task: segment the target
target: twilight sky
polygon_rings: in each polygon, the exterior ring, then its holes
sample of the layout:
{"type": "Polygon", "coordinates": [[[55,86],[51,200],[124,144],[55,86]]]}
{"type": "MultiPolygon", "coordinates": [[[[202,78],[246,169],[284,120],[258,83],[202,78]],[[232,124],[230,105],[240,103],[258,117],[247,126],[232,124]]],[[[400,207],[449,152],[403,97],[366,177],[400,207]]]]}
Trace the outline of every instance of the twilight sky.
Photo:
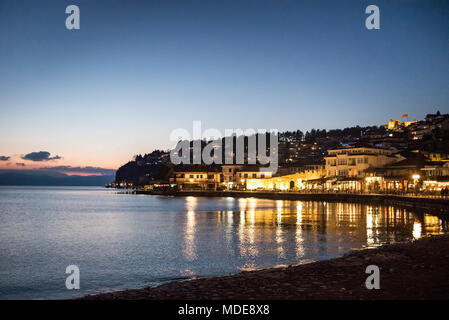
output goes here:
{"type": "Polygon", "coordinates": [[[168,136],[173,129],[185,128],[191,131],[193,120],[201,120],[204,128],[275,128],[281,130],[321,128],[341,128],[354,125],[378,125],[407,113],[411,119],[422,119],[428,112],[449,112],[449,2],[444,0],[340,0],[316,1],[270,0],[174,1],[170,0],[128,1],[101,0],[40,1],[0,0],[0,169],[11,169],[61,166],[69,171],[97,168],[116,169],[136,154],[172,146],[168,136]],[[79,5],[81,15],[81,30],[67,30],[65,8],[71,4],[79,5]],[[380,7],[380,30],[367,30],[365,8],[372,3],[380,7]]]}

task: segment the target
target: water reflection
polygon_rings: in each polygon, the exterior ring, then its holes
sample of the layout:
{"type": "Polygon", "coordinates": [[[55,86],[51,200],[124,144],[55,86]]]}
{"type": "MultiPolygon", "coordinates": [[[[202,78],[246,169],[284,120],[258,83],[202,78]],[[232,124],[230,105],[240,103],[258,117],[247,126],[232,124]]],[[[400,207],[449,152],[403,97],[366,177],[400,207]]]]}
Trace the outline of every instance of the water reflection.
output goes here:
{"type": "Polygon", "coordinates": [[[415,220],[415,221],[413,225],[413,237],[416,239],[420,238],[422,234],[422,226],[420,222],[415,220]]]}
{"type": "Polygon", "coordinates": [[[296,232],[295,236],[296,244],[296,257],[298,258],[302,258],[304,254],[304,247],[302,233],[302,213],[303,203],[298,201],[297,206],[296,217],[297,215],[296,222],[296,232]]]}
{"type": "Polygon", "coordinates": [[[375,206],[359,204],[291,201],[274,201],[251,198],[234,200],[230,198],[223,199],[227,210],[211,212],[206,210],[196,211],[197,199],[190,197],[185,199],[187,211],[184,233],[184,258],[189,261],[214,258],[199,255],[197,245],[214,248],[223,248],[221,254],[234,259],[240,264],[238,268],[247,269],[276,264],[301,262],[306,259],[320,260],[340,255],[354,248],[373,247],[383,244],[410,240],[429,235],[447,232],[448,223],[436,217],[425,214],[417,215],[407,210],[388,206],[375,206]],[[213,237],[199,232],[198,226],[209,229],[213,227],[207,225],[214,221],[213,237]]]}
{"type": "Polygon", "coordinates": [[[196,229],[195,231],[196,224],[195,211],[194,211],[197,205],[197,199],[194,197],[187,197],[186,201],[187,215],[187,220],[185,224],[184,240],[185,242],[183,253],[184,256],[187,261],[191,261],[195,260],[197,256],[196,253],[195,237],[196,229]]]}
{"type": "Polygon", "coordinates": [[[333,258],[342,255],[352,249],[412,239],[448,231],[448,223],[434,216],[414,213],[394,207],[320,202],[281,201],[255,199],[142,196],[119,194],[104,188],[78,188],[0,187],[0,274],[7,275],[1,278],[0,298],[17,299],[70,298],[91,293],[160,284],[166,281],[187,277],[221,275],[233,273],[243,269],[251,269],[333,258]],[[83,270],[84,286],[74,292],[61,285],[61,271],[74,262],[83,270]]]}

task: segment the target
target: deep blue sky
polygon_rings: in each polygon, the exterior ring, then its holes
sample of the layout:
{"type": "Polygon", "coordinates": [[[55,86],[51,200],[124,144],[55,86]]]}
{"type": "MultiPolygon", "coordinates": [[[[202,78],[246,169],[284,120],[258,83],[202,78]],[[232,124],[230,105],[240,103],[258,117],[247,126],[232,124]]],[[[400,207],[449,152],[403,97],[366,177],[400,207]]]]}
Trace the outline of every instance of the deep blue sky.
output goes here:
{"type": "Polygon", "coordinates": [[[414,0],[324,1],[259,0],[249,1],[114,1],[110,0],[36,1],[0,0],[0,155],[14,157],[31,152],[45,151],[62,156],[57,165],[90,165],[114,168],[135,154],[171,146],[168,137],[172,129],[182,127],[191,130],[192,120],[202,120],[204,128],[274,128],[282,130],[321,128],[341,128],[346,126],[380,124],[407,113],[413,118],[422,119],[427,112],[449,112],[449,1],[414,0]],[[81,13],[81,30],[70,31],[65,28],[65,7],[70,4],[79,5],[81,13]],[[372,3],[380,6],[381,30],[365,29],[365,8],[372,3]]]}

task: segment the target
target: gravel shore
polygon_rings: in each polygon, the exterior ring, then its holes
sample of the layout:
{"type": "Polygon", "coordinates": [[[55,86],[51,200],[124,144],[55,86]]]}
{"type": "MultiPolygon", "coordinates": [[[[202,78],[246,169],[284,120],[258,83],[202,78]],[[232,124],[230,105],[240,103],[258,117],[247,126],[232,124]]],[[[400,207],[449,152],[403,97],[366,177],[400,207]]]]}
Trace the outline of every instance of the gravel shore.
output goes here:
{"type": "Polygon", "coordinates": [[[160,300],[173,299],[182,300],[249,299],[264,300],[351,299],[449,299],[449,235],[427,237],[410,243],[387,245],[374,249],[354,251],[340,258],[301,265],[238,273],[234,275],[173,282],[152,288],[129,290],[87,296],[80,299],[108,300],[113,299],[155,299],[160,300]],[[367,265],[377,265],[380,269],[380,289],[367,290],[364,282],[368,276],[365,272],[367,265]]]}

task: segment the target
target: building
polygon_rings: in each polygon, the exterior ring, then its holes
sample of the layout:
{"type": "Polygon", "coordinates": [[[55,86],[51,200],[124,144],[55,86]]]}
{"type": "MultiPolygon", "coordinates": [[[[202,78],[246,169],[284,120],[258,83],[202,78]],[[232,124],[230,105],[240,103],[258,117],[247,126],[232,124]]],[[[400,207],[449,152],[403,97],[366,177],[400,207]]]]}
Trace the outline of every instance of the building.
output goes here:
{"type": "Polygon", "coordinates": [[[325,163],[326,177],[329,178],[361,178],[365,177],[365,171],[369,168],[378,168],[395,162],[399,160],[397,156],[393,155],[391,150],[386,148],[367,146],[359,145],[354,145],[343,146],[335,149],[328,150],[328,154],[325,158],[326,164],[325,163]]]}
{"type": "Polygon", "coordinates": [[[279,160],[278,158],[279,163],[289,163],[297,161],[301,158],[301,154],[302,150],[301,149],[302,145],[301,141],[279,141],[278,144],[278,150],[279,160]]]}
{"type": "Polygon", "coordinates": [[[384,167],[368,170],[372,173],[366,179],[366,191],[383,191],[391,193],[400,192],[414,192],[421,191],[428,192],[441,191],[442,188],[449,187],[449,162],[439,161],[428,161],[421,155],[419,154],[414,157],[408,157],[408,158],[384,167]]]}
{"type": "Polygon", "coordinates": [[[448,177],[449,175],[449,162],[443,161],[429,161],[431,162],[427,162],[421,170],[424,174],[424,178],[428,179],[432,179],[440,177],[448,177]]]}
{"type": "Polygon", "coordinates": [[[280,175],[285,175],[297,173],[310,173],[314,171],[323,171],[325,170],[325,166],[321,162],[319,163],[312,164],[296,165],[288,165],[280,166],[278,169],[277,174],[280,175]]]}
{"type": "Polygon", "coordinates": [[[157,179],[157,180],[150,181],[150,182],[144,185],[143,189],[147,191],[156,190],[168,190],[172,187],[171,186],[169,181],[157,179]]]}
{"type": "Polygon", "coordinates": [[[449,114],[442,114],[438,112],[435,114],[430,114],[426,115],[425,121],[421,121],[414,123],[408,128],[410,137],[410,139],[415,140],[421,140],[426,136],[430,135],[436,131],[443,130],[449,130],[449,114]]]}
{"type": "Polygon", "coordinates": [[[440,161],[436,162],[434,161],[426,164],[421,170],[423,174],[423,183],[422,187],[424,191],[435,191],[439,192],[444,188],[449,188],[449,162],[445,161],[440,161]]]}
{"type": "Polygon", "coordinates": [[[325,173],[324,166],[318,166],[318,168],[313,170],[307,170],[291,174],[285,175],[261,178],[250,178],[245,181],[246,183],[245,187],[249,190],[279,190],[284,191],[288,190],[293,191],[298,191],[308,189],[314,189],[316,181],[324,179],[325,173]]]}
{"type": "Polygon", "coordinates": [[[202,165],[196,166],[188,166],[177,168],[175,168],[172,179],[170,177],[170,184],[179,190],[204,191],[215,191],[219,186],[222,182],[222,173],[214,168],[202,165]]]}
{"type": "Polygon", "coordinates": [[[400,192],[408,192],[411,190],[416,190],[417,186],[421,179],[421,169],[424,165],[424,157],[417,155],[411,158],[411,156],[397,162],[378,168],[373,168],[372,170],[368,170],[368,176],[366,179],[367,183],[366,188],[367,191],[377,191],[400,192]]]}
{"type": "Polygon", "coordinates": [[[382,167],[399,161],[401,158],[393,154],[392,150],[388,148],[376,147],[366,144],[359,143],[352,145],[346,145],[334,149],[328,150],[328,154],[325,158],[326,163],[325,167],[326,175],[326,182],[325,186],[326,190],[341,191],[353,191],[360,192],[366,190],[368,180],[373,178],[366,179],[365,177],[370,175],[369,170],[382,167]]]}
{"type": "Polygon", "coordinates": [[[245,165],[228,164],[230,165],[222,165],[222,169],[223,183],[226,189],[232,189],[237,185],[239,180],[237,174],[238,170],[242,169],[245,165]]]}
{"type": "Polygon", "coordinates": [[[402,122],[399,120],[389,120],[389,121],[386,127],[387,127],[388,130],[392,131],[396,131],[401,130],[417,122],[417,120],[406,121],[402,122]]]}
{"type": "Polygon", "coordinates": [[[245,189],[247,179],[261,179],[268,178],[272,177],[273,173],[271,172],[264,172],[260,170],[261,166],[253,164],[255,165],[222,165],[223,185],[228,189],[245,189]]]}

